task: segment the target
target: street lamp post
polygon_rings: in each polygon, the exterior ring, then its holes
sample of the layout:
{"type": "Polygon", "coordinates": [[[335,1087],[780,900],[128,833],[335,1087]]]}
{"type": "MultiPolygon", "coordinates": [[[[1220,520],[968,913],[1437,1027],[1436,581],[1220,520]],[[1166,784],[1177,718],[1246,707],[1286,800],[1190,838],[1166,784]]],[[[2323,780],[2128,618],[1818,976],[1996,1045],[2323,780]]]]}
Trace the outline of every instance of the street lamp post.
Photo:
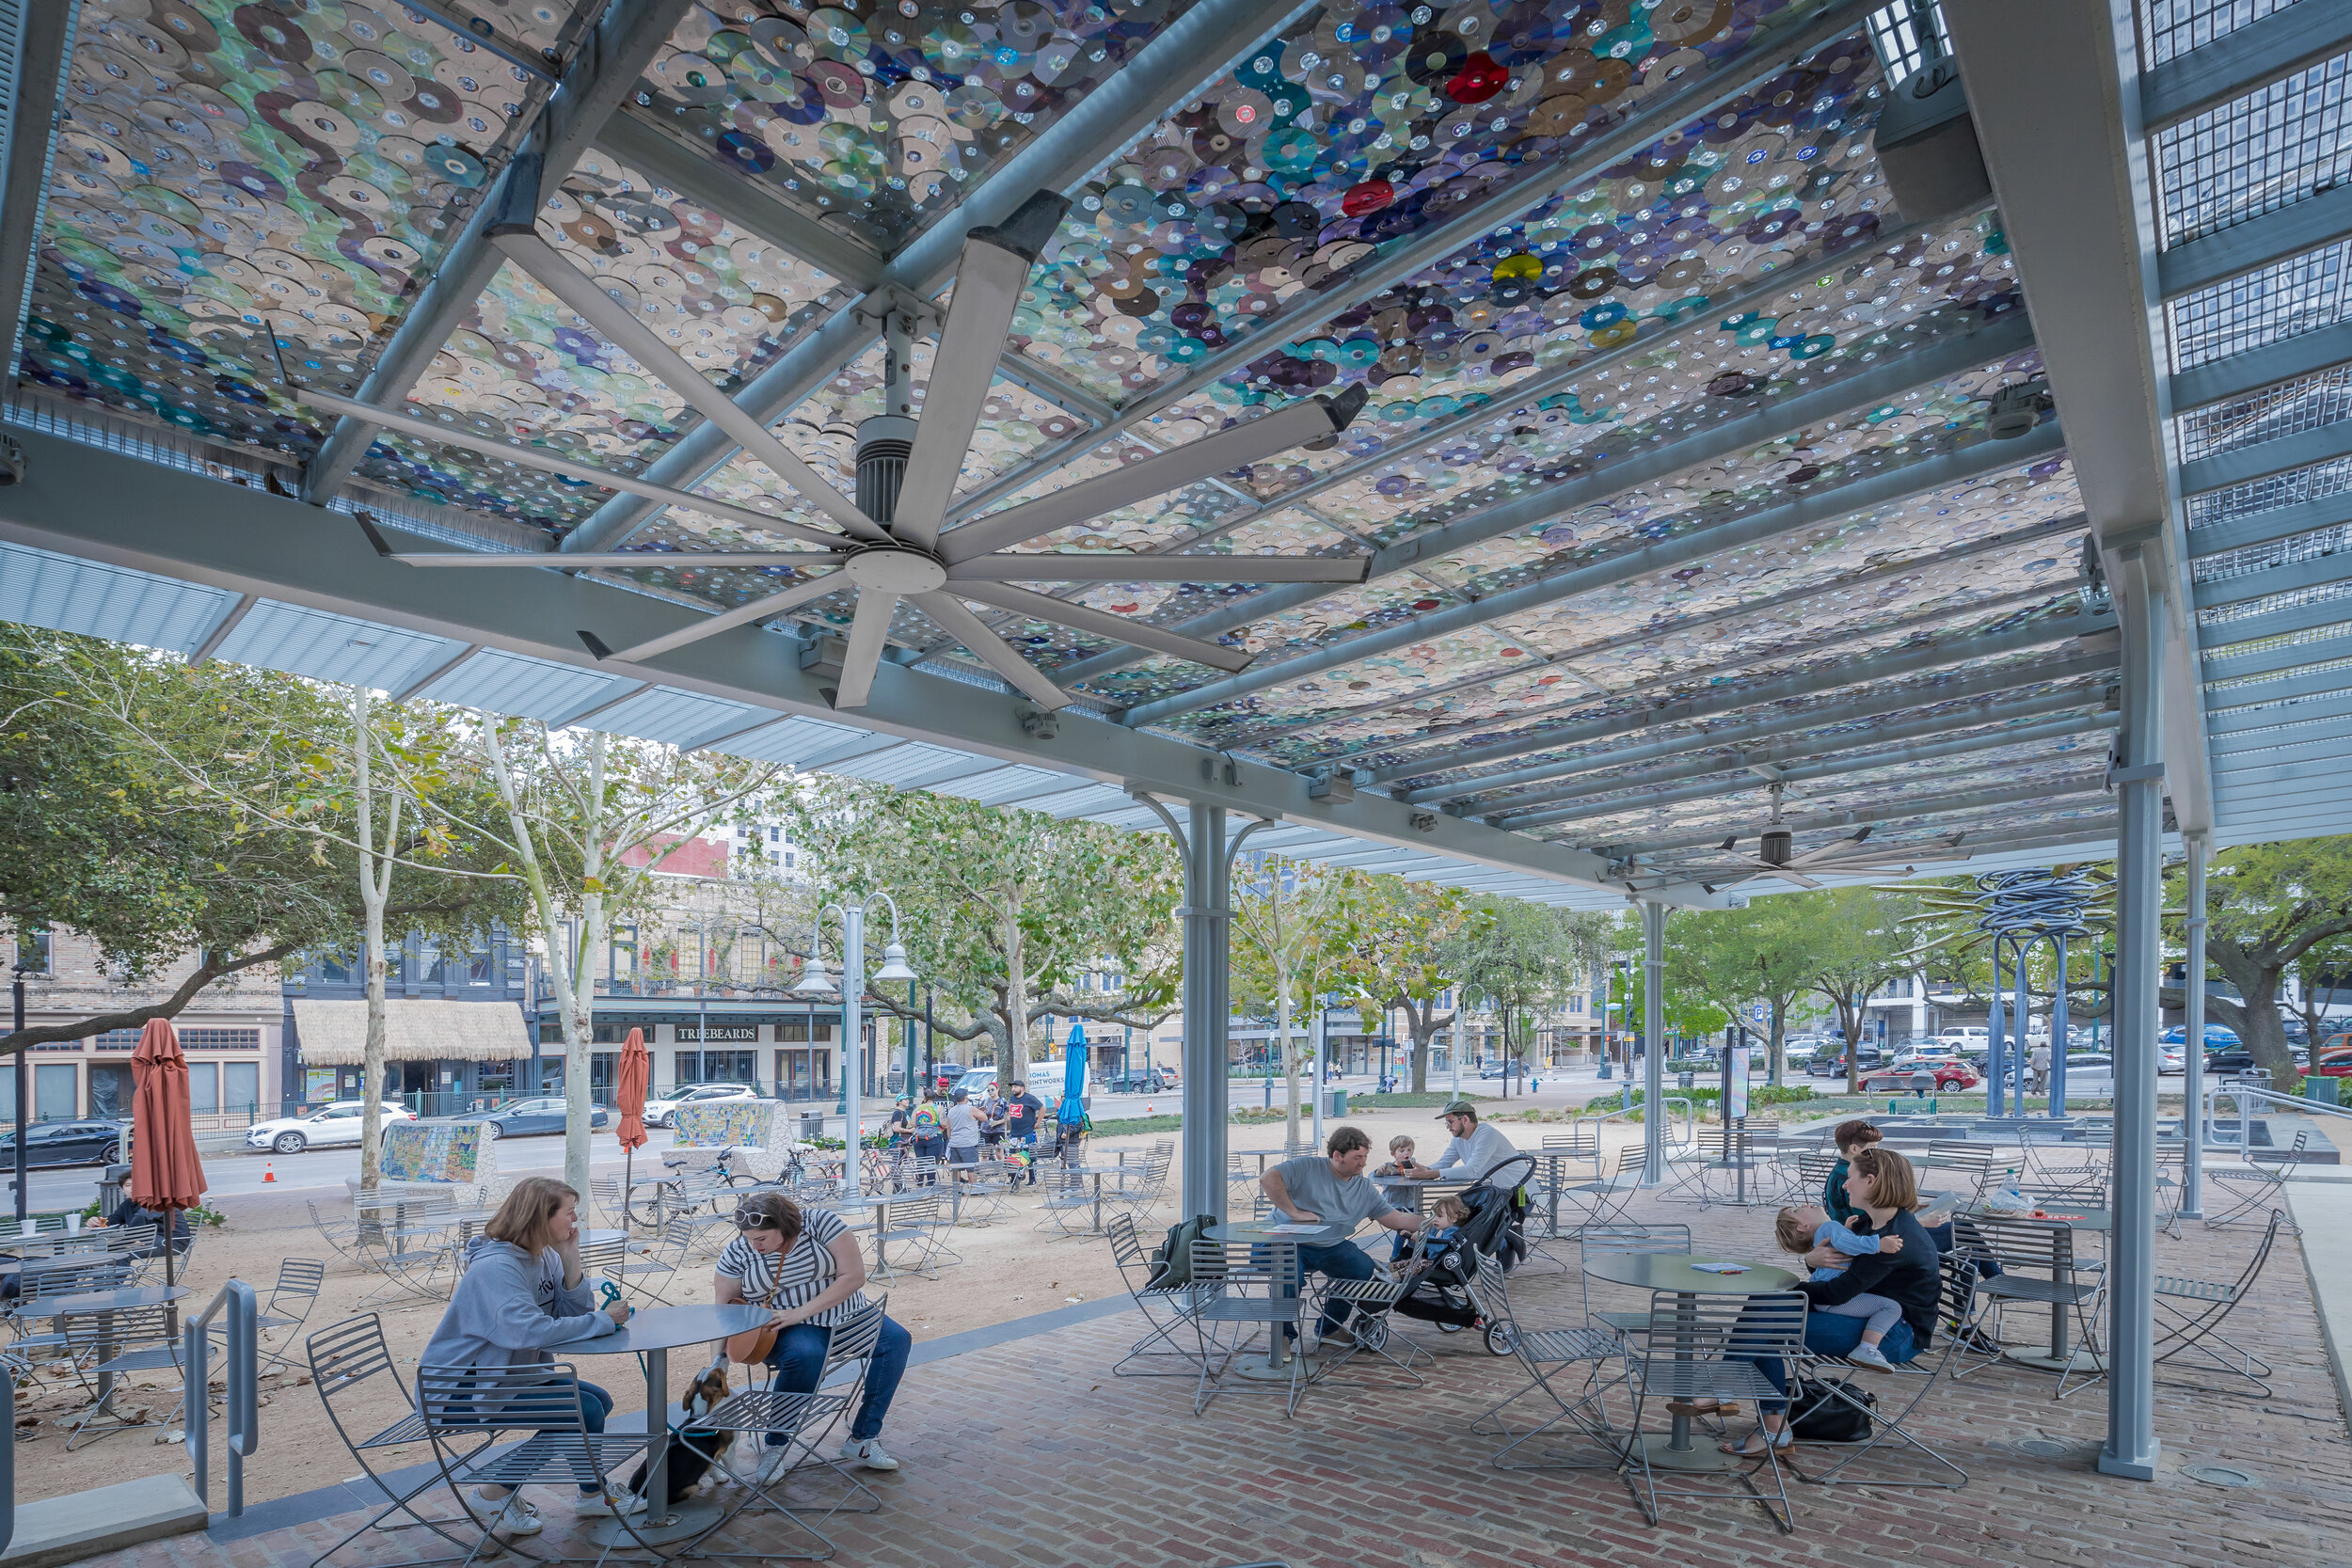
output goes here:
{"type": "MultiPolygon", "coordinates": [[[[16,1053],[13,1067],[15,1101],[13,1164],[14,1211],[21,1230],[27,1216],[28,1190],[27,1105],[29,1095],[27,1054],[22,1048],[16,1053]]],[[[20,954],[12,971],[12,1031],[21,1035],[25,1027],[25,1004],[24,969],[20,954]]]]}
{"type": "Polygon", "coordinates": [[[890,908],[893,940],[885,946],[883,966],[873,978],[882,981],[916,979],[898,937],[898,912],[888,894],[877,893],[861,901],[825,906],[818,911],[807,971],[793,990],[813,997],[832,991],[832,981],[818,953],[824,913],[838,913],[843,927],[842,947],[843,977],[839,990],[842,1001],[845,1135],[844,1193],[852,1199],[860,1196],[862,1147],[862,1005],[865,984],[864,922],[868,906],[879,900],[890,908]]]}

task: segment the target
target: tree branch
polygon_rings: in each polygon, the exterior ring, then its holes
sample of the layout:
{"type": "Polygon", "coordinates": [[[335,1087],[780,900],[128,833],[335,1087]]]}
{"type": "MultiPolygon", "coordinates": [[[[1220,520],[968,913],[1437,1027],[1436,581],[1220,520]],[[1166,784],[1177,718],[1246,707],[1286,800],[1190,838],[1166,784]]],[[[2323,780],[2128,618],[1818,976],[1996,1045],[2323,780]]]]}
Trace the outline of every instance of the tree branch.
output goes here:
{"type": "Polygon", "coordinates": [[[288,942],[224,962],[210,955],[167,999],[148,1006],[93,1017],[73,1023],[34,1026],[0,1037],[0,1056],[19,1053],[33,1046],[88,1037],[98,1034],[138,1027],[154,1019],[174,1017],[209,985],[227,975],[289,957],[299,949],[299,943],[288,942]]]}

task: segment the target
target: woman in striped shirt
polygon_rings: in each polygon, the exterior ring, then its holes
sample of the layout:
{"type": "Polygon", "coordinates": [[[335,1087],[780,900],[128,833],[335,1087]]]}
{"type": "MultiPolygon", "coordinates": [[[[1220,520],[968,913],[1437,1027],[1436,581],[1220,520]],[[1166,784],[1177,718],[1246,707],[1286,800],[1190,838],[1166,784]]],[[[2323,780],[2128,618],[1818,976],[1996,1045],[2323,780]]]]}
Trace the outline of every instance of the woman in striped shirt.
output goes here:
{"type": "MultiPolygon", "coordinates": [[[[805,1211],[780,1193],[757,1193],[741,1199],[735,1217],[739,1230],[715,1265],[714,1298],[721,1305],[748,1303],[771,1307],[778,1338],[768,1358],[784,1391],[810,1393],[818,1386],[833,1329],[868,1305],[861,1293],[867,1275],[858,1240],[840,1218],[822,1210],[805,1211]]],[[[839,1454],[843,1460],[880,1471],[900,1468],[879,1442],[881,1429],[906,1367],[912,1343],[909,1332],[886,1316],[866,1378],[862,1402],[839,1454]]],[[[785,1437],[772,1433],[758,1479],[762,1486],[772,1484],[788,1465],[785,1437]]]]}

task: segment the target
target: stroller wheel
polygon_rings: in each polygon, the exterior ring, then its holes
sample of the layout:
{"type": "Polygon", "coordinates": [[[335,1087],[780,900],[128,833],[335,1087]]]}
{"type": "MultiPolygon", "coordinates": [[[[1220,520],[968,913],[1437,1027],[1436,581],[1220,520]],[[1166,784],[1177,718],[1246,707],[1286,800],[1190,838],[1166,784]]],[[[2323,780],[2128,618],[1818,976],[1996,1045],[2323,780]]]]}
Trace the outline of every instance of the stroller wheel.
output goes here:
{"type": "Polygon", "coordinates": [[[1461,1333],[1463,1325],[1440,1321],[1435,1324],[1441,1334],[1450,1335],[1461,1333]]]}
{"type": "Polygon", "coordinates": [[[1354,1324],[1355,1335],[1359,1346],[1376,1352],[1385,1347],[1389,1335],[1387,1313],[1375,1314],[1359,1314],[1354,1324]]]}
{"type": "Polygon", "coordinates": [[[1500,1357],[1514,1354],[1516,1347],[1516,1326],[1508,1321],[1489,1322],[1485,1327],[1484,1336],[1486,1347],[1490,1354],[1500,1357]]]}

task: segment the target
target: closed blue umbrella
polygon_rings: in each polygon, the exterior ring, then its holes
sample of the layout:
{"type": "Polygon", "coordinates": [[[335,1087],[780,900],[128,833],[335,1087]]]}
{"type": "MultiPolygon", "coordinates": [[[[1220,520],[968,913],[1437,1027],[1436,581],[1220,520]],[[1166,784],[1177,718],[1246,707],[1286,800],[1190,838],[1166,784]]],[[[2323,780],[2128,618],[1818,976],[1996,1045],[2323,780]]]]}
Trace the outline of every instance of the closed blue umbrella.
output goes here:
{"type": "Polygon", "coordinates": [[[1085,1115],[1083,1101],[1087,1075],[1088,1047],[1081,1024],[1073,1020],[1066,1045],[1066,1064],[1064,1091],[1057,1117],[1063,1125],[1075,1126],[1083,1122],[1085,1115]]]}

